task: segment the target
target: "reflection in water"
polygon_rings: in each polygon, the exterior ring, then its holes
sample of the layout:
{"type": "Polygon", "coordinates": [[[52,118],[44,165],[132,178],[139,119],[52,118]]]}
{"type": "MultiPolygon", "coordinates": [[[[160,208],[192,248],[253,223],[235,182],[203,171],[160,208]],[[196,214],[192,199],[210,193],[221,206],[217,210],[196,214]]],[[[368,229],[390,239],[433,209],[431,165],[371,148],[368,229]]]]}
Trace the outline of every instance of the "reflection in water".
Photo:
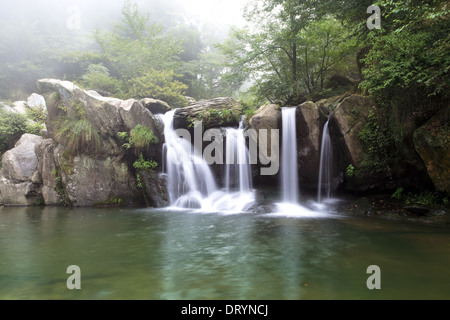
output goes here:
{"type": "Polygon", "coordinates": [[[426,226],[359,218],[317,218],[302,219],[272,215],[228,215],[143,210],[40,208],[2,208],[0,212],[0,299],[256,299],[450,299],[450,281],[447,270],[450,265],[450,235],[448,226],[426,226]],[[367,266],[378,264],[382,271],[382,291],[371,291],[366,288],[367,266]],[[82,290],[72,292],[66,288],[66,268],[73,264],[81,267],[82,290]]]}

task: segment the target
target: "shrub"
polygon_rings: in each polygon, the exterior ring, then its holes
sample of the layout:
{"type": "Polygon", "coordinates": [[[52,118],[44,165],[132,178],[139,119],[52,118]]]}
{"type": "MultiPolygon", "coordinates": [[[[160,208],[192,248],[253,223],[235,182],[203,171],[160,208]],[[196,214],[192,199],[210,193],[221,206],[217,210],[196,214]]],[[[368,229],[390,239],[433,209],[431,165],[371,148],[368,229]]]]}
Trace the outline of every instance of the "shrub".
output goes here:
{"type": "Polygon", "coordinates": [[[80,83],[81,87],[96,90],[100,90],[105,91],[112,94],[117,94],[120,90],[120,81],[111,77],[108,69],[101,64],[90,64],[87,69],[86,73],[82,77],[80,83]]]}
{"type": "Polygon", "coordinates": [[[25,116],[20,114],[12,113],[6,111],[0,108],[0,157],[7,151],[14,146],[14,145],[20,138],[24,133],[32,133],[28,131],[27,120],[25,116]]]}
{"type": "Polygon", "coordinates": [[[138,99],[150,97],[164,101],[173,107],[178,108],[187,106],[188,102],[184,96],[187,86],[179,81],[175,80],[175,75],[173,71],[160,71],[152,70],[141,76],[130,80],[130,88],[129,93],[122,98],[133,98],[138,99]]]}
{"type": "Polygon", "coordinates": [[[158,139],[154,134],[149,128],[139,124],[135,128],[131,130],[130,135],[130,139],[129,139],[131,146],[135,148],[136,152],[140,153],[141,152],[147,148],[148,148],[150,144],[159,142],[158,141],[158,139]]]}
{"type": "Polygon", "coordinates": [[[87,118],[84,110],[80,101],[75,101],[72,106],[71,111],[66,117],[62,117],[57,120],[55,124],[55,135],[57,139],[61,141],[72,154],[86,153],[87,154],[94,154],[98,153],[101,147],[101,140],[100,135],[87,118]]]}

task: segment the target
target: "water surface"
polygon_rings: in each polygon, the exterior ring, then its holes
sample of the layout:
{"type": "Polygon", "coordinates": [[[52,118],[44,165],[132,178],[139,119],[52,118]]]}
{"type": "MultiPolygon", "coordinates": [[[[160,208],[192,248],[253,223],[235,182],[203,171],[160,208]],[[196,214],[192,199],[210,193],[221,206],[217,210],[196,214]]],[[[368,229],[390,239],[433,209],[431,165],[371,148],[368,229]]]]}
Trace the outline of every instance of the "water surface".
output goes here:
{"type": "Polygon", "coordinates": [[[339,217],[301,218],[288,216],[243,214],[228,215],[145,209],[75,209],[46,207],[48,208],[0,208],[0,299],[202,299],[289,300],[312,299],[450,299],[450,225],[426,225],[362,217],[339,217]],[[78,265],[81,269],[81,290],[68,290],[66,268],[71,265],[78,265]],[[378,265],[381,269],[381,290],[368,290],[366,269],[371,265],[378,265]]]}

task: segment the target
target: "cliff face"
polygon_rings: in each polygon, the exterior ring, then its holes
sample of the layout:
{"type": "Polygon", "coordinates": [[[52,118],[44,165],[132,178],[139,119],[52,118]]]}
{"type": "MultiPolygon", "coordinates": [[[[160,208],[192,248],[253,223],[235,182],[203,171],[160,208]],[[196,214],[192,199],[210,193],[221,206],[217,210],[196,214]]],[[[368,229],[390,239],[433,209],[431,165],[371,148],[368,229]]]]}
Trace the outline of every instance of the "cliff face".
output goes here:
{"type": "MultiPolygon", "coordinates": [[[[13,148],[4,154],[0,174],[0,202],[5,205],[24,206],[40,204],[57,205],[89,206],[114,203],[160,207],[169,204],[164,179],[156,173],[137,172],[132,164],[139,156],[126,148],[127,141],[121,133],[127,136],[139,125],[147,129],[157,141],[140,150],[145,159],[154,159],[162,170],[164,134],[160,119],[151,112],[162,113],[170,110],[170,106],[162,101],[152,99],[134,100],[123,100],[102,96],[94,91],[86,91],[69,82],[52,79],[38,80],[38,88],[44,96],[32,95],[26,103],[17,103],[10,109],[14,112],[33,104],[45,104],[47,112],[45,138],[25,133],[13,148]]],[[[352,191],[366,191],[374,188],[387,189],[396,184],[406,186],[413,181],[422,181],[424,176],[430,180],[439,191],[450,193],[450,156],[449,123],[447,114],[435,115],[424,124],[413,130],[413,146],[405,145],[401,153],[410,167],[406,168],[400,166],[389,168],[389,179],[383,169],[375,175],[359,171],[358,177],[351,177],[348,173],[350,166],[356,173],[361,167],[366,152],[359,136],[369,120],[374,103],[370,98],[358,95],[346,95],[315,102],[306,102],[297,107],[296,118],[297,122],[298,178],[301,186],[310,189],[317,188],[322,134],[327,115],[331,114],[329,125],[333,151],[333,189],[340,188],[352,191]]],[[[236,127],[243,111],[240,103],[230,98],[219,98],[196,102],[175,112],[174,127],[193,130],[193,121],[203,119],[203,131],[213,128],[236,127]]],[[[248,129],[254,130],[258,144],[267,146],[276,145],[281,146],[281,109],[275,105],[264,105],[248,121],[248,129]],[[271,130],[280,130],[279,141],[272,141],[271,130]]],[[[259,174],[262,164],[253,166],[253,177],[256,185],[277,185],[278,176],[263,176],[259,174]]],[[[221,165],[213,165],[217,180],[223,176],[221,165]]],[[[258,160],[266,164],[274,155],[269,158],[258,160]]],[[[376,119],[381,119],[381,115],[375,114],[376,119]]],[[[208,145],[202,141],[203,149],[208,145]]]]}

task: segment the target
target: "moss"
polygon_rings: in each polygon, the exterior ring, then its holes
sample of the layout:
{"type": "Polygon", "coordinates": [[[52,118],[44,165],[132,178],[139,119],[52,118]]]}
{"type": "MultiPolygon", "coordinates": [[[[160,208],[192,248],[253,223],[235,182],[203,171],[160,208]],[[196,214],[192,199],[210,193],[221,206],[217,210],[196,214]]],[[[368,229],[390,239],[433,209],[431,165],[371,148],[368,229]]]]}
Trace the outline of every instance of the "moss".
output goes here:
{"type": "Polygon", "coordinates": [[[126,206],[126,200],[123,198],[119,196],[115,196],[117,197],[111,197],[104,201],[101,201],[94,203],[94,207],[121,207],[126,206]]]}
{"type": "Polygon", "coordinates": [[[55,178],[55,185],[54,189],[60,197],[62,206],[72,206],[71,202],[67,196],[66,193],[64,185],[62,181],[62,176],[60,171],[57,167],[52,170],[52,174],[55,178]]]}

